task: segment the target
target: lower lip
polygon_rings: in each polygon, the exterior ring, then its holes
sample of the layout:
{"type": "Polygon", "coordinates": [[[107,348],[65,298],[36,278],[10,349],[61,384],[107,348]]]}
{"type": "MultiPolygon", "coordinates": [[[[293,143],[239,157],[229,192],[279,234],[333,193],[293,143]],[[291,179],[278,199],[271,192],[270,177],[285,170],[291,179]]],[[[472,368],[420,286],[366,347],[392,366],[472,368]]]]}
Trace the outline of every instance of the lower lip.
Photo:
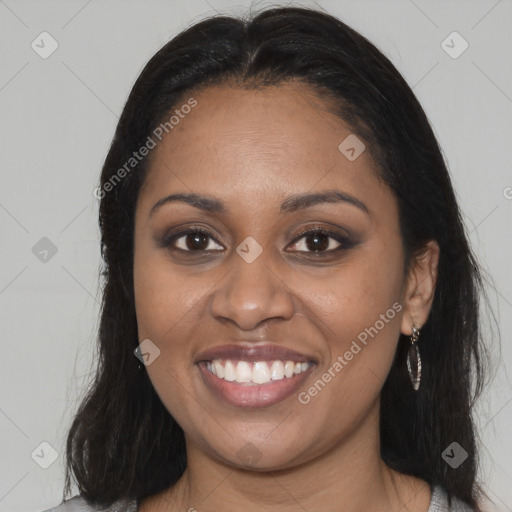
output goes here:
{"type": "Polygon", "coordinates": [[[254,384],[231,382],[227,381],[212,374],[206,367],[206,362],[199,362],[198,366],[200,370],[203,382],[214,394],[230,404],[239,407],[251,407],[253,408],[269,406],[277,403],[296,393],[312,371],[314,365],[311,365],[306,371],[292,377],[274,381],[264,384],[258,385],[254,384]]]}

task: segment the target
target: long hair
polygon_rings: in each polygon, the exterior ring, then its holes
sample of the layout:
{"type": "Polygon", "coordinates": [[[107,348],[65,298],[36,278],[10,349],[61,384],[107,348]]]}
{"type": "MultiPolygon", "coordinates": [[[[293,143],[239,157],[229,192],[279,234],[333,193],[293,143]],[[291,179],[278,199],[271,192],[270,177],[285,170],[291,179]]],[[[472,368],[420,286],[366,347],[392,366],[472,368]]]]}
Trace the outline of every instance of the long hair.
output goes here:
{"type": "Polygon", "coordinates": [[[134,300],[133,269],[134,217],[138,195],[151,158],[142,159],[133,169],[125,166],[162,121],[197,90],[215,84],[234,83],[241,87],[263,87],[294,80],[310,85],[365,143],[378,168],[378,176],[392,189],[398,203],[400,228],[405,250],[406,270],[429,240],[436,240],[440,247],[437,282],[431,312],[418,341],[423,363],[422,385],[416,394],[409,383],[405,360],[409,337],[400,334],[395,358],[381,394],[381,457],[392,469],[444,486],[451,498],[455,496],[479,510],[477,501],[483,492],[476,479],[478,464],[476,431],[472,415],[474,403],[482,389],[484,378],[484,348],[481,337],[479,298],[485,292],[479,267],[471,250],[445,162],[428,119],[412,91],[392,63],[364,37],[338,19],[322,12],[301,8],[266,9],[250,19],[217,16],[201,21],[176,36],[156,53],[146,65],[132,89],[121,116],[100,176],[100,222],[103,283],[97,370],[86,396],[82,400],[67,436],[65,497],[69,493],[71,476],[89,504],[108,506],[121,499],[143,499],[173,485],[181,476],[187,464],[183,431],[161,402],[145,372],[139,375],[134,350],[139,344],[134,300]],[[469,455],[457,470],[449,466],[441,455],[455,440],[469,455]]]}

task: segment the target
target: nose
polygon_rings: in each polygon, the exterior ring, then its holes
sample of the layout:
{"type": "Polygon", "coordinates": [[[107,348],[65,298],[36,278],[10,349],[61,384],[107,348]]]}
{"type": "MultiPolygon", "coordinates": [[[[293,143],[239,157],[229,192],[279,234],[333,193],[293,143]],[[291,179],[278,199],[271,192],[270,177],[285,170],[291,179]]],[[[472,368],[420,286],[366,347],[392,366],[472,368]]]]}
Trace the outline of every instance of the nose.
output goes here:
{"type": "Polygon", "coordinates": [[[232,255],[233,261],[231,269],[221,282],[221,286],[213,294],[210,305],[212,314],[218,321],[230,321],[236,324],[239,329],[250,331],[269,320],[278,318],[284,320],[292,318],[295,313],[295,306],[292,293],[283,280],[270,265],[265,250],[255,261],[249,263],[236,253],[232,255]]]}

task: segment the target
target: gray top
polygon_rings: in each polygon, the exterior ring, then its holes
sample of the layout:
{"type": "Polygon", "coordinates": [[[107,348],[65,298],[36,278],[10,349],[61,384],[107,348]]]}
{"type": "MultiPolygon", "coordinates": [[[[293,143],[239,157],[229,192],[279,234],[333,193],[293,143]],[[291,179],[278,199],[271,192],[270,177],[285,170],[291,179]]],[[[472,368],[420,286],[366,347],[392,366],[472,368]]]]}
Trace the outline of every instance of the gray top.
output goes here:
{"type": "MultiPolygon", "coordinates": [[[[137,505],[136,501],[124,502],[120,501],[107,509],[102,509],[89,506],[81,496],[76,496],[62,503],[56,507],[42,512],[137,512],[137,505]]],[[[471,512],[474,510],[463,502],[455,498],[452,499],[452,507],[448,509],[447,495],[444,489],[439,486],[434,486],[430,504],[427,512],[471,512]]]]}

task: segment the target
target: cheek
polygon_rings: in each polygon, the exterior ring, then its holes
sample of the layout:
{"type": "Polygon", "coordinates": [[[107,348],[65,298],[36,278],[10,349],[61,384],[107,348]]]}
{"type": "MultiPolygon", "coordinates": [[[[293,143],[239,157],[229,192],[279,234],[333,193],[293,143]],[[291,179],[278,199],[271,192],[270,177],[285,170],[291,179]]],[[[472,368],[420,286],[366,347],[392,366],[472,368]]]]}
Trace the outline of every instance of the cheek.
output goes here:
{"type": "Polygon", "coordinates": [[[378,397],[392,363],[400,330],[401,316],[401,267],[390,262],[401,261],[390,254],[388,263],[379,258],[380,264],[372,257],[358,259],[356,264],[348,265],[321,282],[317,278],[304,281],[304,286],[317,291],[308,295],[308,305],[315,314],[315,321],[327,343],[328,351],[326,359],[307,388],[303,389],[299,399],[309,413],[313,423],[322,424],[332,436],[343,436],[366,415],[378,397]],[[340,418],[339,422],[333,422],[332,417],[340,418]]]}
{"type": "Polygon", "coordinates": [[[315,321],[327,343],[328,350],[327,359],[317,375],[317,379],[325,378],[329,383],[326,387],[321,383],[314,389],[305,389],[304,401],[311,400],[312,410],[321,417],[325,410],[351,411],[356,420],[377,397],[392,364],[399,335],[403,307],[401,303],[402,278],[401,253],[399,247],[395,250],[388,250],[363,251],[322,281],[312,277],[304,281],[304,286],[316,291],[308,295],[308,305],[317,317],[315,321]]]}
{"type": "MultiPolygon", "coordinates": [[[[297,284],[302,291],[303,300],[328,332],[324,333],[331,339],[341,333],[341,345],[348,335],[355,336],[365,328],[375,323],[396,302],[401,301],[402,279],[402,267],[398,264],[400,255],[391,253],[367,251],[365,254],[361,253],[322,277],[303,274],[301,284],[297,284]]],[[[392,313],[393,318],[398,316],[392,313]]]]}
{"type": "Polygon", "coordinates": [[[188,433],[196,428],[188,419],[200,415],[202,409],[196,400],[190,400],[188,385],[192,369],[189,341],[197,325],[197,307],[205,288],[200,282],[195,283],[182,273],[176,272],[159,252],[149,250],[141,244],[137,248],[134,257],[134,288],[139,340],[150,339],[159,349],[159,355],[146,369],[153,386],[163,403],[180,425],[185,426],[188,433]]]}
{"type": "Polygon", "coordinates": [[[135,251],[134,264],[134,283],[135,305],[140,337],[158,340],[162,343],[169,339],[173,338],[177,341],[181,338],[176,336],[176,332],[188,325],[200,300],[205,288],[199,277],[195,279],[173,269],[164,251],[150,251],[140,244],[135,251]]]}

